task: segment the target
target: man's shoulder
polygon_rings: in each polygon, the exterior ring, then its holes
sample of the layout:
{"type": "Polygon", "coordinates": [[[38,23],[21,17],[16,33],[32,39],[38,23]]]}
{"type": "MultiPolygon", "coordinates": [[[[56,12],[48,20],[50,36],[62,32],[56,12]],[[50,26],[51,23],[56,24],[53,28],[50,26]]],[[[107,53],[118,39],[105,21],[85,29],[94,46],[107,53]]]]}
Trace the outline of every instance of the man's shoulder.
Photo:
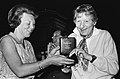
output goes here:
{"type": "Polygon", "coordinates": [[[109,31],[107,30],[98,29],[99,31],[98,35],[96,36],[100,36],[106,38],[111,38],[112,37],[109,31]]]}
{"type": "Polygon", "coordinates": [[[101,28],[99,33],[102,34],[106,35],[110,35],[110,32],[107,30],[101,30],[101,28]]]}
{"type": "Polygon", "coordinates": [[[77,34],[73,33],[72,33],[67,37],[76,37],[77,34]]]}

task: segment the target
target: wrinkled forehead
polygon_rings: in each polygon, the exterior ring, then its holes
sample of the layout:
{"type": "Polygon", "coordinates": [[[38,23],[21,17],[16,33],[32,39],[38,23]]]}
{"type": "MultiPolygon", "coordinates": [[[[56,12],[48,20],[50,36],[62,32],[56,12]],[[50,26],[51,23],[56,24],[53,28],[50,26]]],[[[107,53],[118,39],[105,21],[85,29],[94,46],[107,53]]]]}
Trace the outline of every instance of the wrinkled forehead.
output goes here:
{"type": "Polygon", "coordinates": [[[93,19],[93,18],[92,14],[91,16],[89,12],[85,12],[81,13],[76,13],[75,16],[77,18],[86,18],[93,19]]]}
{"type": "Polygon", "coordinates": [[[29,22],[35,23],[35,19],[33,15],[31,14],[23,13],[21,20],[24,21],[31,21],[29,22]]]}

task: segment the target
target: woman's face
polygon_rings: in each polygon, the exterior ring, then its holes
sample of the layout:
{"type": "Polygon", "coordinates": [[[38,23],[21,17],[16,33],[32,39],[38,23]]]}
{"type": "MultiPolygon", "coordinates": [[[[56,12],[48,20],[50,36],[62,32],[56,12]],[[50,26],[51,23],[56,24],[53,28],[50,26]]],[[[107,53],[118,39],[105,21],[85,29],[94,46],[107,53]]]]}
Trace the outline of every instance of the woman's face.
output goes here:
{"type": "Polygon", "coordinates": [[[87,35],[91,32],[94,25],[94,23],[92,19],[94,18],[90,15],[85,13],[78,13],[76,14],[76,18],[75,22],[76,26],[79,31],[81,35],[87,35]]]}
{"type": "Polygon", "coordinates": [[[19,27],[20,29],[20,33],[25,37],[29,37],[33,30],[34,30],[35,26],[35,20],[33,15],[25,13],[24,12],[21,18],[21,22],[19,26],[21,27],[19,27]]]}

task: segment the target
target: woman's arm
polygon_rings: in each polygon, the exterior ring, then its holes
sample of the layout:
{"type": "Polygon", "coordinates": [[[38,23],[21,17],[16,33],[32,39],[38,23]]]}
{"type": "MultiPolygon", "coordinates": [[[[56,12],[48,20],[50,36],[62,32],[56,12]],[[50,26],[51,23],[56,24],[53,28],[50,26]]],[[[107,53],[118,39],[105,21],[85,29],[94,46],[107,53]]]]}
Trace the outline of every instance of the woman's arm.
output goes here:
{"type": "MultiPolygon", "coordinates": [[[[31,63],[23,64],[19,56],[16,48],[14,42],[8,37],[3,38],[1,41],[1,45],[0,43],[1,47],[1,50],[3,53],[5,59],[7,63],[13,72],[19,77],[23,77],[34,73],[42,69],[43,68],[44,68],[52,64],[56,65],[69,64],[73,63],[73,60],[68,59],[63,56],[53,56],[48,58],[44,60],[33,63],[31,63]]],[[[50,52],[54,52],[58,50],[58,48],[56,48],[52,51],[50,52]]]]}
{"type": "Polygon", "coordinates": [[[11,69],[18,77],[22,77],[33,73],[37,71],[39,71],[39,65],[37,61],[37,63],[29,64],[24,64],[24,66],[19,56],[16,48],[14,42],[8,37],[6,37],[2,39],[1,42],[1,49],[3,53],[5,59],[7,63],[11,69]]]}

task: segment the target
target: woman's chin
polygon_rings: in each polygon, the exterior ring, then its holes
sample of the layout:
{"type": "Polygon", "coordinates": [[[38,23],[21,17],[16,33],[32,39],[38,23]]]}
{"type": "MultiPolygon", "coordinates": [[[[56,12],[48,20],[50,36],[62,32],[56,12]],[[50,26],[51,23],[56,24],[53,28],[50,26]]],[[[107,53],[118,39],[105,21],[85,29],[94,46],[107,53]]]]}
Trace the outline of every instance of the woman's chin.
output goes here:
{"type": "Polygon", "coordinates": [[[26,38],[30,37],[30,34],[28,34],[25,36],[26,38]]]}

